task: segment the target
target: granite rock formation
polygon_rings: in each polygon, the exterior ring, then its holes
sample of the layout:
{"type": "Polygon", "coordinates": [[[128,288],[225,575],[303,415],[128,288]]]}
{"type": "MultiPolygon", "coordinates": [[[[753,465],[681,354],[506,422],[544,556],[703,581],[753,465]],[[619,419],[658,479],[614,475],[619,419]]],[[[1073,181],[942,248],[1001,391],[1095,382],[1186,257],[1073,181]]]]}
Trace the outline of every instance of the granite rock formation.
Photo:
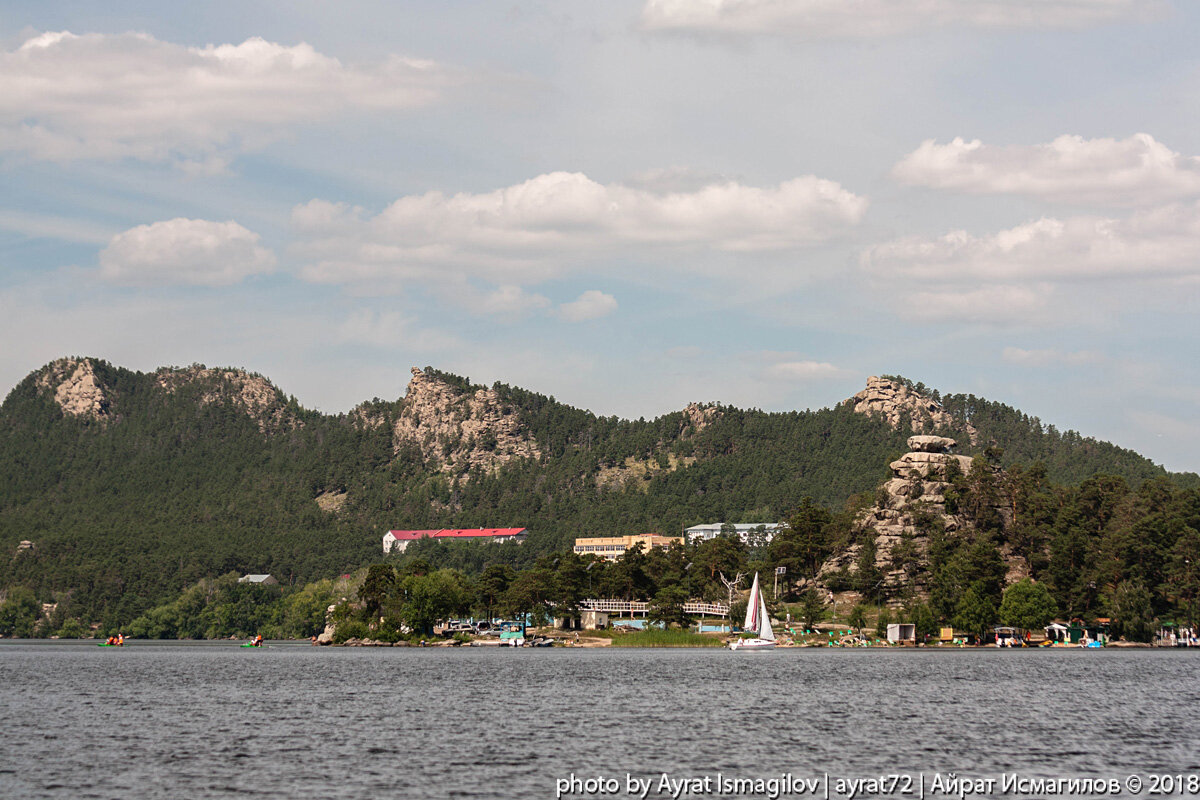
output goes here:
{"type": "MultiPolygon", "coordinates": [[[[853,405],[854,412],[883,419],[892,429],[898,429],[907,424],[915,431],[931,432],[940,429],[951,430],[959,427],[954,419],[937,400],[917,392],[902,383],[885,378],[870,376],[866,388],[844,402],[853,405]]],[[[977,444],[979,434],[968,421],[963,429],[972,445],[977,444]]]]}
{"type": "Polygon", "coordinates": [[[539,459],[542,454],[538,444],[525,428],[514,408],[505,405],[495,390],[483,388],[467,391],[414,367],[399,416],[393,428],[393,449],[397,454],[407,445],[416,446],[427,463],[448,474],[464,475],[473,467],[489,473],[516,458],[539,459]]]}
{"type": "MultiPolygon", "coordinates": [[[[855,521],[859,542],[825,562],[821,570],[819,584],[841,569],[853,574],[857,572],[865,541],[873,541],[875,549],[875,567],[882,576],[884,588],[893,591],[908,584],[918,596],[928,596],[927,569],[906,569],[902,562],[909,560],[909,566],[928,566],[929,532],[935,524],[951,535],[963,530],[971,524],[965,516],[947,511],[946,498],[956,476],[969,474],[973,465],[973,458],[952,453],[957,441],[946,437],[915,434],[908,439],[909,452],[889,464],[893,476],[881,486],[874,505],[861,513],[855,521]],[[907,554],[900,553],[902,547],[908,550],[907,554]]],[[[1008,509],[997,508],[1003,518],[1008,516],[1008,509]]]]}
{"type": "Polygon", "coordinates": [[[187,368],[161,368],[154,374],[158,386],[169,394],[174,394],[186,387],[195,386],[199,391],[198,400],[203,406],[226,401],[242,410],[255,421],[262,432],[288,430],[303,426],[303,422],[288,410],[286,398],[280,390],[264,378],[239,369],[215,369],[194,365],[187,368]]]}
{"type": "Polygon", "coordinates": [[[692,403],[683,409],[685,430],[690,429],[690,434],[693,435],[703,430],[719,418],[720,412],[715,406],[692,403]]]}
{"type": "Polygon", "coordinates": [[[36,381],[39,391],[50,393],[65,415],[101,421],[111,418],[112,392],[104,386],[97,375],[94,360],[87,358],[61,358],[44,367],[36,381]]]}

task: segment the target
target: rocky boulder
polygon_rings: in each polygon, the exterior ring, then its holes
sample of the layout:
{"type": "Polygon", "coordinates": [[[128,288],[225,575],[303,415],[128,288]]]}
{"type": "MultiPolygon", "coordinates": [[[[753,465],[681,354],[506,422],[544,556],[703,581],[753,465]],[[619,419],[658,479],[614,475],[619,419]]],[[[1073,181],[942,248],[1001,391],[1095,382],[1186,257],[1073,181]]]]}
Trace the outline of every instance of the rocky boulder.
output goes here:
{"type": "Polygon", "coordinates": [[[915,435],[908,438],[907,445],[910,451],[933,453],[944,453],[948,452],[956,446],[956,440],[945,437],[926,435],[915,435]]]}

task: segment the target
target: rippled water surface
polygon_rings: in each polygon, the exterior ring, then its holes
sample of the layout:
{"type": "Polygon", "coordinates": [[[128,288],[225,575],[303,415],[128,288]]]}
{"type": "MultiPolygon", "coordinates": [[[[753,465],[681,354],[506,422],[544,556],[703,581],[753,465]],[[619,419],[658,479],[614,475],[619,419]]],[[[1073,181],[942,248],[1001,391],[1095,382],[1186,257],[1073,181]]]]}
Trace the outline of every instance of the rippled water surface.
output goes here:
{"type": "Polygon", "coordinates": [[[771,777],[780,773],[858,777],[897,772],[1087,776],[1200,771],[1200,653],[1192,651],[863,651],[800,649],[751,654],[714,650],[525,649],[337,649],[281,644],[255,651],[225,644],[136,643],[119,650],[80,643],[0,643],[0,796],[25,798],[214,797],[249,795],[326,798],[554,797],[557,778],[639,775],[771,777]]]}

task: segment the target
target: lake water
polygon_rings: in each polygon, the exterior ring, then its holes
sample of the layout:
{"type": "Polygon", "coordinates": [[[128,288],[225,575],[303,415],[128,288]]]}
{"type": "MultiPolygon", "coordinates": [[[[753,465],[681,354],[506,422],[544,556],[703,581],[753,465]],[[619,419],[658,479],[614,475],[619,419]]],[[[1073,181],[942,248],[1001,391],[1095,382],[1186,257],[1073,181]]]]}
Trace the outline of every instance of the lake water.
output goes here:
{"type": "Polygon", "coordinates": [[[771,796],[772,787],[784,797],[847,797],[845,780],[895,774],[909,778],[893,787],[936,797],[950,774],[973,778],[1031,777],[1114,778],[1123,782],[1118,796],[1133,797],[1124,782],[1132,775],[1166,788],[1159,775],[1184,775],[1184,796],[1189,775],[1200,776],[1200,651],[965,651],[796,649],[737,654],[726,650],[317,648],[292,644],[245,650],[228,643],[135,643],[124,648],[98,648],[92,643],[6,643],[0,644],[0,796],[18,798],[209,798],[243,796],[335,798],[497,798],[628,797],[634,777],[653,781],[647,797],[668,797],[660,778],[693,779],[691,797],[771,796]],[[830,781],[809,794],[797,781],[830,781]],[[746,783],[719,785],[716,775],[746,783]]]}

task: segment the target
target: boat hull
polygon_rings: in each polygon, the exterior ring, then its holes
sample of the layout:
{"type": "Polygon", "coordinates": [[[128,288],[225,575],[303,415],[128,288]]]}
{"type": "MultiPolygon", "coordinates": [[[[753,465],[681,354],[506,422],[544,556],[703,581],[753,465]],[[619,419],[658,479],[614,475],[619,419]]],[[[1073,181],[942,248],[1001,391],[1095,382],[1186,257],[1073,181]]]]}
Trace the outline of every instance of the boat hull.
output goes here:
{"type": "Polygon", "coordinates": [[[774,649],[777,645],[776,641],[757,638],[753,639],[736,640],[730,643],[730,650],[767,650],[774,649]]]}

